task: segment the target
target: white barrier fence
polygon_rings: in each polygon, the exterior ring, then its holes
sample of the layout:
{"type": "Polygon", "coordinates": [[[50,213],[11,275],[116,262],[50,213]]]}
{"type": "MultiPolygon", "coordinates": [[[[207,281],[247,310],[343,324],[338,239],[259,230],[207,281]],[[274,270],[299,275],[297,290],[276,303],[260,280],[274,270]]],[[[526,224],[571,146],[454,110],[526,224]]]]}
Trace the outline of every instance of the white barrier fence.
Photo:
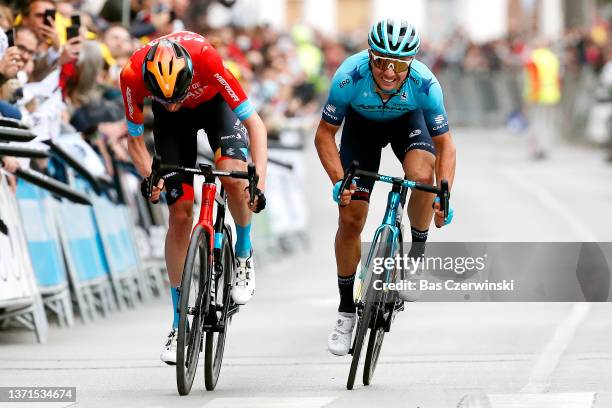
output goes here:
{"type": "MultiPolygon", "coordinates": [[[[74,326],[75,312],[83,323],[89,323],[123,309],[135,307],[152,296],[166,295],[167,276],[163,259],[164,254],[163,245],[166,228],[167,210],[166,206],[152,206],[139,196],[129,196],[130,207],[113,203],[103,194],[96,194],[85,180],[77,177],[67,168],[71,187],[91,198],[92,207],[71,203],[25,181],[19,180],[16,194],[11,191],[0,171],[0,218],[6,225],[6,233],[0,231],[0,328],[24,327],[34,331],[39,342],[45,342],[48,326],[47,318],[57,322],[60,327],[74,326]]],[[[303,152],[298,149],[270,149],[270,156],[291,166],[269,166],[266,195],[268,204],[266,210],[254,218],[253,239],[257,258],[265,262],[280,255],[286,255],[308,245],[305,199],[303,188],[303,152]]],[[[122,174],[127,179],[134,176],[122,174]]]]}

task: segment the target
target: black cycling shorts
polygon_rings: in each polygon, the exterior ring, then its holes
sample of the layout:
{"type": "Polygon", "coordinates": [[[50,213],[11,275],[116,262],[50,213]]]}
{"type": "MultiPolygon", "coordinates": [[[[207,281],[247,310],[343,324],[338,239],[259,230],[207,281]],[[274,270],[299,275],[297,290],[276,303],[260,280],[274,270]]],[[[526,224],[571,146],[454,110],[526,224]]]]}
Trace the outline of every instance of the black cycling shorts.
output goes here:
{"type": "MultiPolygon", "coordinates": [[[[153,101],[154,124],[153,129],[156,154],[160,155],[162,163],[190,167],[195,166],[197,158],[197,133],[201,128],[206,132],[211,147],[215,155],[215,164],[225,159],[236,159],[246,162],[248,154],[248,137],[246,129],[220,95],[217,95],[210,100],[199,105],[193,109],[183,108],[175,112],[169,112],[160,103],[153,101]]],[[[167,205],[172,204],[180,200],[193,200],[193,175],[178,174],[165,179],[167,205]]]]}
{"type": "MultiPolygon", "coordinates": [[[[380,164],[382,148],[390,143],[394,153],[402,164],[407,152],[415,149],[427,151],[435,155],[435,149],[424,119],[422,110],[411,111],[393,120],[386,122],[378,122],[365,118],[350,108],[345,118],[340,147],[340,156],[343,167],[345,171],[353,160],[358,161],[361,169],[372,172],[378,172],[380,164]]],[[[353,200],[369,201],[374,184],[374,180],[361,178],[357,181],[357,191],[352,195],[353,200]]]]}

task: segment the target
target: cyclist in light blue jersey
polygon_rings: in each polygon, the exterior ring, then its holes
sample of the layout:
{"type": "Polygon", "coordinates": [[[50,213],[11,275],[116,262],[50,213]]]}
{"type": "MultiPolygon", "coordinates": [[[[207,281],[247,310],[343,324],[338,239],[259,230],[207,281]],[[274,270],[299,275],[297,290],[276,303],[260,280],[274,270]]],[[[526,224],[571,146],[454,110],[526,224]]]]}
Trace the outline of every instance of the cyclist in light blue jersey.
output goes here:
{"type": "MultiPolygon", "coordinates": [[[[414,181],[431,184],[446,178],[451,186],[454,178],[456,159],[456,149],[451,136],[440,83],[429,69],[415,58],[420,46],[420,38],[414,26],[401,19],[383,19],[373,24],[368,37],[369,48],[346,59],[336,71],[315,138],[315,144],[321,161],[333,185],[333,196],[336,197],[346,168],[355,160],[359,162],[362,170],[378,172],[382,148],[390,144],[407,177],[414,181]],[[339,152],[335,142],[335,134],[344,123],[339,152]]],[[[374,181],[370,179],[360,179],[342,193],[339,209],[339,227],[336,235],[335,246],[340,302],[336,324],[328,340],[328,349],[335,355],[346,355],[350,348],[352,332],[355,324],[355,307],[353,297],[353,286],[356,269],[360,259],[360,235],[365,223],[374,181]]],[[[432,194],[412,191],[408,206],[408,214],[413,242],[426,242],[432,216],[438,228],[450,222],[452,215],[445,219],[432,194]]],[[[405,300],[413,300],[407,292],[399,295],[405,300]]],[[[416,257],[423,254],[413,252],[409,255],[416,257]]]]}

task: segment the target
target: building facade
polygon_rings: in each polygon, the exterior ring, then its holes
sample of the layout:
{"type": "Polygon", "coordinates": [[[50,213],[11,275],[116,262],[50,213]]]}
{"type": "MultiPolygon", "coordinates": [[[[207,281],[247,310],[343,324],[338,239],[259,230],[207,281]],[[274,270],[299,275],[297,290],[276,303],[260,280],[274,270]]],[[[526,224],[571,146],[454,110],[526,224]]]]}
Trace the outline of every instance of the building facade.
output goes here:
{"type": "Polygon", "coordinates": [[[266,23],[285,29],[300,23],[308,24],[327,34],[349,33],[358,30],[362,31],[378,18],[389,16],[401,16],[409,20],[418,27],[421,32],[433,41],[443,38],[459,28],[465,30],[474,41],[481,42],[505,36],[509,32],[524,30],[551,38],[558,36],[563,31],[570,9],[574,14],[579,12],[588,16],[589,4],[592,0],[460,0],[238,0],[233,9],[224,9],[221,5],[211,11],[219,25],[225,24],[232,20],[240,24],[251,24],[266,23]],[[582,4],[577,11],[575,2],[582,4]],[[225,13],[224,18],[219,18],[220,13],[225,13]]]}

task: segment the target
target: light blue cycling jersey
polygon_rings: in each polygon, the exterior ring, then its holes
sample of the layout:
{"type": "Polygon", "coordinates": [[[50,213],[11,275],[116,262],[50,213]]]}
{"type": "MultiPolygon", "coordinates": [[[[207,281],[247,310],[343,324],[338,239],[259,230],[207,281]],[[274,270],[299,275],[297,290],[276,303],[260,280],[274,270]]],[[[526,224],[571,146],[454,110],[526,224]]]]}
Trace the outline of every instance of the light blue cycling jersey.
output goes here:
{"type": "Polygon", "coordinates": [[[439,82],[427,66],[416,60],[412,62],[409,76],[396,94],[384,102],[379,94],[375,91],[376,87],[369,65],[369,57],[368,50],[364,50],[347,58],[338,69],[333,77],[328,100],[323,109],[322,115],[323,119],[331,124],[339,126],[344,119],[349,107],[364,117],[374,121],[385,122],[399,117],[410,111],[422,110],[424,118],[431,136],[438,136],[449,131],[448,119],[443,100],[443,93],[439,82]]]}

